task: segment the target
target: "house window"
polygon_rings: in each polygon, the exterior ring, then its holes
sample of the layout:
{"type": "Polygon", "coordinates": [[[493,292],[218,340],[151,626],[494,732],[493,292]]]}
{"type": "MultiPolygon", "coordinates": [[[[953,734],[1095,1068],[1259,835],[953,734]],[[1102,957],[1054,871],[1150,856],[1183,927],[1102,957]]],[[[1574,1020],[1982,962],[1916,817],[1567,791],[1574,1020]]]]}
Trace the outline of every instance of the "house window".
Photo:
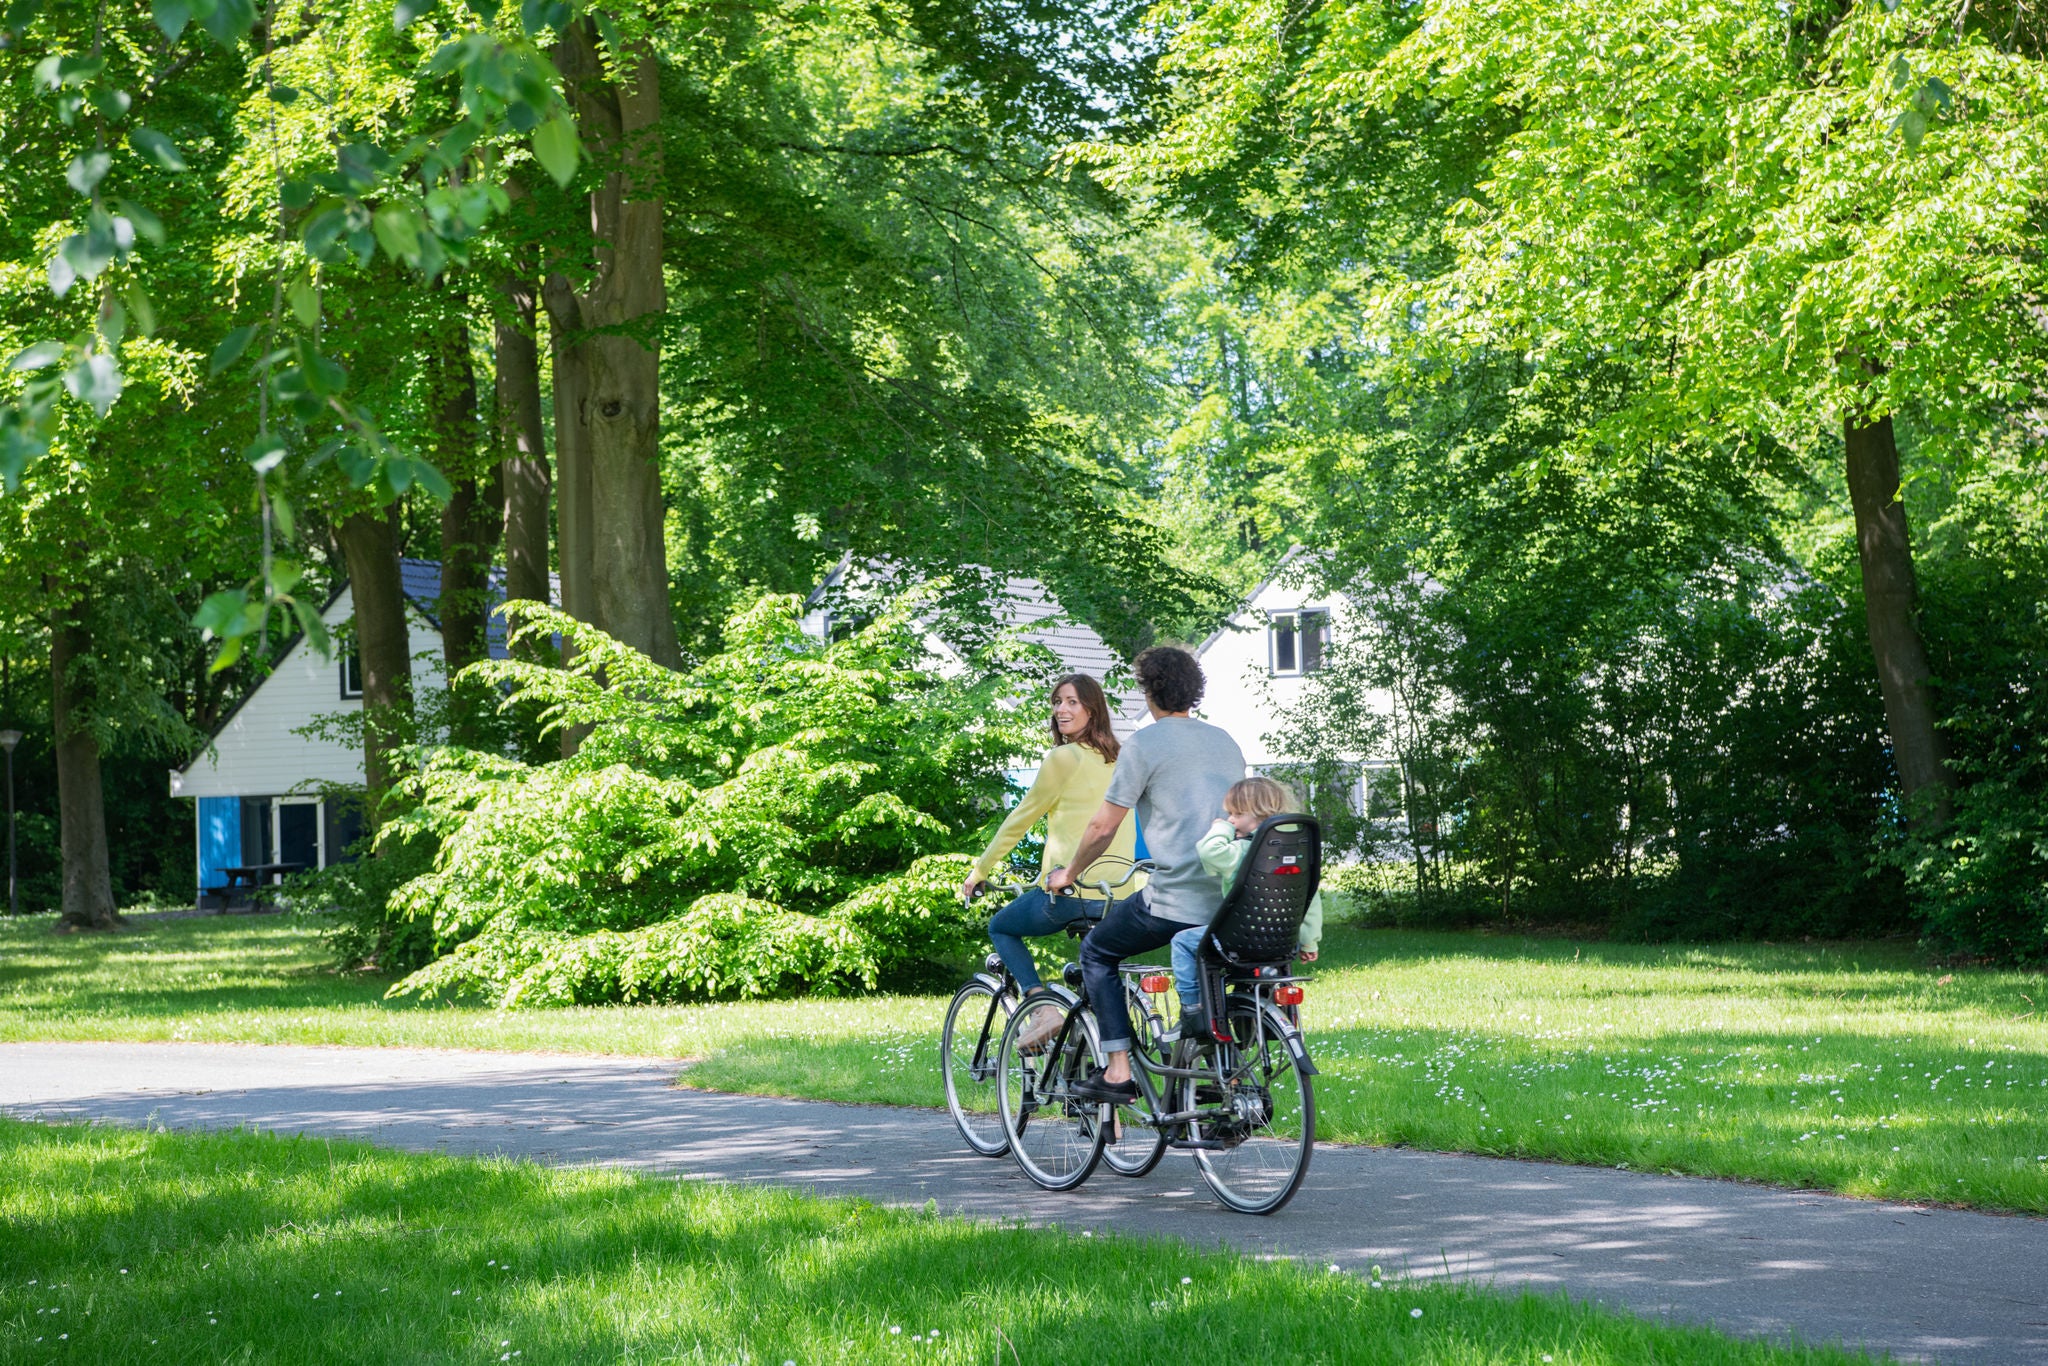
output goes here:
{"type": "Polygon", "coordinates": [[[1275,613],[1270,620],[1270,670],[1275,675],[1296,675],[1316,672],[1324,666],[1329,640],[1329,613],[1321,610],[1275,613]]]}
{"type": "Polygon", "coordinates": [[[345,653],[340,663],[340,697],[345,700],[362,697],[361,667],[359,650],[351,649],[345,653]]]}

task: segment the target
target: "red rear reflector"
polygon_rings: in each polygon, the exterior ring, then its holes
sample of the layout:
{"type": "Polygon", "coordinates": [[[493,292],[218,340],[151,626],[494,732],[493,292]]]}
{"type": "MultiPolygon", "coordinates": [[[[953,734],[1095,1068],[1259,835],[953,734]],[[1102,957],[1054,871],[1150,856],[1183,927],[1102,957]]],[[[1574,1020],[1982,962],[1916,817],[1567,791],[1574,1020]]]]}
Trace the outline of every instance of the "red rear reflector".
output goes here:
{"type": "Polygon", "coordinates": [[[1298,985],[1282,985],[1274,989],[1273,999],[1277,1004],[1285,1006],[1295,1006],[1301,1004],[1304,998],[1304,989],[1298,985]]]}
{"type": "Polygon", "coordinates": [[[1273,873],[1281,875],[1298,875],[1303,871],[1299,865],[1281,865],[1271,869],[1273,873]]]}
{"type": "Polygon", "coordinates": [[[1165,992],[1171,983],[1171,978],[1163,974],[1149,974],[1141,977],[1140,982],[1141,990],[1148,993],[1156,993],[1165,992]]]}

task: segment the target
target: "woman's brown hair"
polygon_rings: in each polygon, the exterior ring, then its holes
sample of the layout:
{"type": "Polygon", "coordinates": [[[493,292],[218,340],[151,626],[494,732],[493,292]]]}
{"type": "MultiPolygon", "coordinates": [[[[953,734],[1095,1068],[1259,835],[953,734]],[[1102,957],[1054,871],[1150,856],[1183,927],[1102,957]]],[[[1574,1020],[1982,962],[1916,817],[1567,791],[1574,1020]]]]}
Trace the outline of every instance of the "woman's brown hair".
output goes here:
{"type": "MultiPolygon", "coordinates": [[[[1088,674],[1074,673],[1060,677],[1054,684],[1049,695],[1056,698],[1061,687],[1072,686],[1088,715],[1088,723],[1080,735],[1073,741],[1093,749],[1108,763],[1116,763],[1120,750],[1120,744],[1112,729],[1110,708],[1103,690],[1098,681],[1088,674]]],[[[1048,720],[1055,746],[1069,742],[1069,738],[1062,733],[1056,720],[1048,720]]]]}

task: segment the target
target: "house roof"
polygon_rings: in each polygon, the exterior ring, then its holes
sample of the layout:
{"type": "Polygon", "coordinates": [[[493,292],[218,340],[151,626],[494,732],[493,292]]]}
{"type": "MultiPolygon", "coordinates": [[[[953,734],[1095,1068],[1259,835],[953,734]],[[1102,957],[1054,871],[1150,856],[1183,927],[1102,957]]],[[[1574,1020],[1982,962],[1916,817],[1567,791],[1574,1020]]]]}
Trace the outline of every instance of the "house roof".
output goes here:
{"type": "Polygon", "coordinates": [[[1194,652],[1198,658],[1204,655],[1232,629],[1232,624],[1250,608],[1266,590],[1274,584],[1291,564],[1308,553],[1303,546],[1296,544],[1287,551],[1268,574],[1246,597],[1241,605],[1226,621],[1207,637],[1194,652]]]}
{"type": "MultiPolygon", "coordinates": [[[[1019,630],[1024,640],[1047,647],[1069,671],[1089,674],[1100,681],[1126,663],[1091,627],[1068,617],[1062,605],[1044,584],[1030,577],[1005,575],[994,603],[996,624],[1003,629],[1019,630]]],[[[829,591],[844,584],[852,570],[851,556],[844,557],[806,599],[806,612],[821,608],[829,591]]],[[[1140,691],[1110,692],[1124,730],[1147,714],[1140,691]]],[[[865,566],[877,580],[886,581],[900,576],[891,565],[865,566]]],[[[950,653],[953,647],[940,639],[950,653]]]]}
{"type": "MultiPolygon", "coordinates": [[[[409,605],[437,632],[441,629],[439,609],[441,562],[403,557],[399,561],[401,594],[409,605]]],[[[179,770],[183,773],[207,753],[243,709],[271,680],[268,676],[248,691],[216,724],[205,741],[179,770]]],[[[506,622],[494,609],[486,618],[486,651],[490,659],[507,659],[506,622]]],[[[488,584],[493,609],[504,600],[504,571],[494,568],[489,575],[488,584]]],[[[294,632],[283,641],[277,656],[280,665],[303,641],[303,632],[294,632]]],[[[320,608],[323,617],[350,587],[346,578],[339,583],[320,608]]],[[[558,576],[550,574],[550,590],[558,599],[560,590],[558,576]]]]}

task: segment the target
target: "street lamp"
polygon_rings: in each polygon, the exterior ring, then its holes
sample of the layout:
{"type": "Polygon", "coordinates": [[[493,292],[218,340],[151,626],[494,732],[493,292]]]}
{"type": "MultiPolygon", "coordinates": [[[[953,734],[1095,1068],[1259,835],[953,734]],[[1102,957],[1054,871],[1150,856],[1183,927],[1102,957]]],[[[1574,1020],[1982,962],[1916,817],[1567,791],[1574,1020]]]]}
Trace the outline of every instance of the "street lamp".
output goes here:
{"type": "Polygon", "coordinates": [[[7,817],[8,821],[8,898],[10,915],[18,914],[15,804],[12,759],[15,750],[23,735],[20,730],[0,730],[0,748],[6,752],[7,817]]]}

